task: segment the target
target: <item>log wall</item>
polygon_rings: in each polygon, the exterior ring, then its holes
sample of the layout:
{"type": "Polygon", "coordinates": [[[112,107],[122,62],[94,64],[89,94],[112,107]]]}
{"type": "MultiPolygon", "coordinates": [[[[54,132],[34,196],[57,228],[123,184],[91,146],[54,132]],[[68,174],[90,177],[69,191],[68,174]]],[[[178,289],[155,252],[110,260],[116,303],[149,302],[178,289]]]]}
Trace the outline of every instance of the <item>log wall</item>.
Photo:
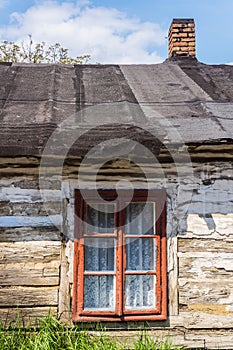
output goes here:
{"type": "MultiPolygon", "coordinates": [[[[169,314],[168,321],[151,323],[150,327],[160,331],[162,335],[171,334],[175,342],[191,346],[226,347],[233,343],[232,333],[233,301],[233,166],[232,160],[226,162],[214,159],[214,154],[210,152],[213,157],[199,162],[197,153],[192,163],[192,169],[185,168],[181,176],[177,177],[176,165],[167,161],[166,155],[158,168],[144,163],[148,176],[147,181],[136,166],[126,161],[116,161],[103,167],[98,176],[98,187],[111,188],[121,179],[130,179],[137,188],[144,188],[148,182],[152,188],[166,188],[168,197],[167,204],[168,272],[169,314]],[[165,174],[162,179],[160,166],[165,174]]],[[[39,160],[25,158],[1,159],[0,202],[0,319],[9,323],[16,320],[17,311],[24,316],[24,324],[30,323],[37,317],[46,315],[49,311],[58,315],[65,320],[69,319],[72,294],[73,269],[74,190],[78,185],[77,175],[80,162],[78,158],[70,160],[64,165],[62,183],[60,183],[55,170],[51,168],[50,180],[45,190],[47,202],[41,197],[38,173],[39,160]]],[[[95,166],[90,164],[82,175],[82,187],[90,187],[94,181],[95,166]]]]}
{"type": "MultiPolygon", "coordinates": [[[[43,202],[40,194],[37,174],[33,175],[28,175],[31,171],[31,167],[30,170],[25,172],[25,176],[19,176],[14,173],[14,169],[11,170],[13,176],[6,176],[2,175],[0,183],[0,296],[0,319],[4,325],[21,320],[26,327],[35,323],[37,318],[41,316],[48,315],[49,312],[57,314],[59,286],[60,282],[61,242],[60,231],[51,222],[43,205],[43,202]]],[[[54,218],[60,219],[60,213],[55,200],[51,203],[51,209],[54,218]]]]}

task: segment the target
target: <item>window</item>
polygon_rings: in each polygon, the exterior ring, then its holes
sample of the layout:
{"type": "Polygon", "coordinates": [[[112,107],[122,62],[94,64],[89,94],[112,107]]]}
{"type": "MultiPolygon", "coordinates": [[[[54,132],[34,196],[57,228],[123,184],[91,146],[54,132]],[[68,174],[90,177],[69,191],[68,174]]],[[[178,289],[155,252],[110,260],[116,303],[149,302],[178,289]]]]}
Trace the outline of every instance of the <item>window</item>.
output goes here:
{"type": "Polygon", "coordinates": [[[166,196],[164,190],[134,190],[133,197],[127,190],[121,190],[119,194],[112,190],[98,190],[99,198],[93,190],[80,191],[75,190],[75,226],[74,259],[73,310],[73,321],[79,321],[162,320],[166,319],[166,213],[165,206],[166,196]]]}

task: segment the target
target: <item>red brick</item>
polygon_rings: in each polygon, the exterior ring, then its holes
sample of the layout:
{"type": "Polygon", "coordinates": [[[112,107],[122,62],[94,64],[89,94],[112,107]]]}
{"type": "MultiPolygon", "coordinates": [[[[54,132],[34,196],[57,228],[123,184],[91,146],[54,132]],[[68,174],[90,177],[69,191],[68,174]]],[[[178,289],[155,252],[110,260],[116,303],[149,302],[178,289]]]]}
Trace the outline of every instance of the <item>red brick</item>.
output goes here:
{"type": "Polygon", "coordinates": [[[181,18],[180,23],[172,23],[172,24],[169,31],[169,57],[176,55],[190,56],[195,57],[195,25],[193,21],[188,21],[184,19],[183,21],[181,18]]]}
{"type": "Polygon", "coordinates": [[[193,30],[194,29],[190,28],[186,27],[188,28],[183,28],[183,31],[186,32],[193,32],[193,30]]]}

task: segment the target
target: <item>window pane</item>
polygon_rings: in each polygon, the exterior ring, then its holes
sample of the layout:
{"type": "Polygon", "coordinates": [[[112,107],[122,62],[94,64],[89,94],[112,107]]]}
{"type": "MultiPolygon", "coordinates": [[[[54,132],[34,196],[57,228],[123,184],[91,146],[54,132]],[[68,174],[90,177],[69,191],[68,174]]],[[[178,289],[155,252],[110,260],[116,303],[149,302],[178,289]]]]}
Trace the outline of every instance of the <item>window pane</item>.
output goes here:
{"type": "Polygon", "coordinates": [[[84,255],[85,267],[85,271],[115,271],[115,245],[114,247],[115,240],[106,238],[86,238],[85,241],[84,255]]]}
{"type": "Polygon", "coordinates": [[[126,298],[126,309],[142,309],[155,308],[156,306],[155,283],[156,285],[156,276],[150,275],[126,275],[126,284],[125,288],[126,298]]]}
{"type": "Polygon", "coordinates": [[[115,310],[115,276],[85,276],[84,283],[84,309],[109,310],[115,310]]]}
{"type": "Polygon", "coordinates": [[[114,204],[91,204],[91,206],[87,205],[87,233],[114,233],[114,204]]]}
{"type": "Polygon", "coordinates": [[[154,271],[156,267],[156,254],[155,239],[151,238],[140,238],[138,239],[126,239],[126,269],[130,271],[147,271],[151,270],[154,271]]]}
{"type": "Polygon", "coordinates": [[[126,209],[126,222],[125,233],[128,234],[140,235],[155,234],[155,203],[151,202],[130,202],[132,203],[128,203],[128,205],[126,209]]]}

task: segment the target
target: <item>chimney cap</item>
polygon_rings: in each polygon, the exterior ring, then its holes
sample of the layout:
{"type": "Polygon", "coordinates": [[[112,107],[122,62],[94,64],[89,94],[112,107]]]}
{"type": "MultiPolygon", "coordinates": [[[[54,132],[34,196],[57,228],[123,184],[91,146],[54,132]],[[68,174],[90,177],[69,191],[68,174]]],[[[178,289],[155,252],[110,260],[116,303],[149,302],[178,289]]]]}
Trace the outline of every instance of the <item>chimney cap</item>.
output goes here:
{"type": "Polygon", "coordinates": [[[194,22],[194,19],[192,18],[174,18],[172,22],[173,23],[187,23],[194,22]]]}

